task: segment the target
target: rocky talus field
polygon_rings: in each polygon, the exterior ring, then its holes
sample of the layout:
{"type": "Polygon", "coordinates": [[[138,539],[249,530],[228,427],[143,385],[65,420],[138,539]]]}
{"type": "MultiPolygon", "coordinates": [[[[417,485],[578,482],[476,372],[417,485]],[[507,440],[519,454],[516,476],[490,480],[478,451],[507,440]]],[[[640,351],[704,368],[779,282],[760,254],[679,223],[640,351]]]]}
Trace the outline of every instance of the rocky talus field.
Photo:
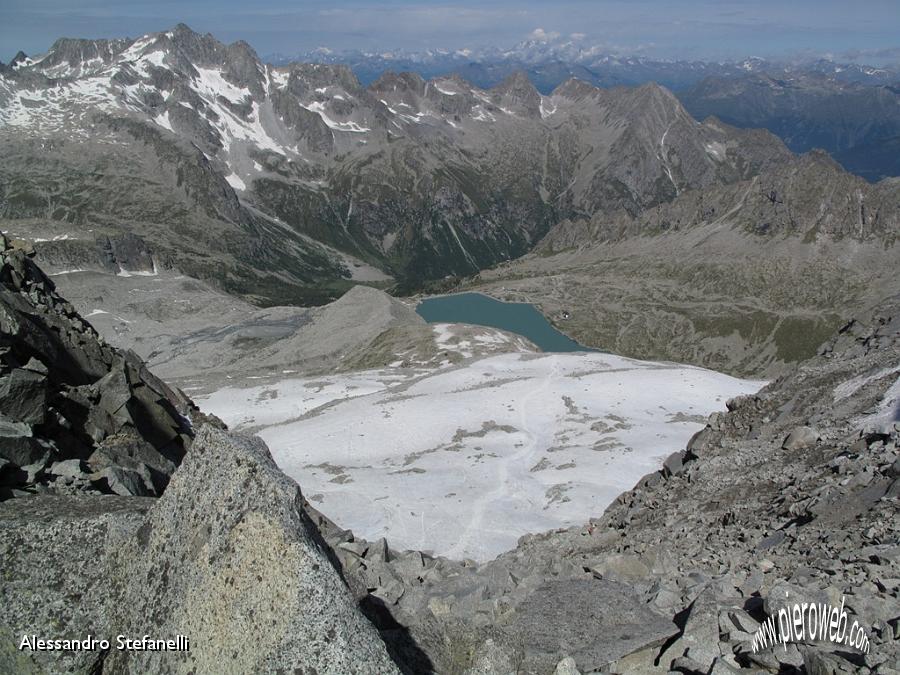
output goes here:
{"type": "Polygon", "coordinates": [[[167,672],[472,673],[895,673],[900,653],[900,561],[898,506],[900,483],[900,297],[889,298],[844,324],[808,358],[758,392],[732,399],[680,450],[591,519],[576,527],[522,537],[514,549],[484,563],[450,559],[356,537],[319,513],[275,463],[262,441],[223,430],[220,421],[197,414],[187,397],[149,376],[138,357],[112,349],[58,294],[27,253],[4,242],[2,274],[3,369],[1,404],[4,423],[0,553],[0,669],[4,672],[167,672]],[[829,643],[797,644],[752,652],[752,635],[769,616],[798,599],[843,604],[871,641],[867,655],[829,643]],[[22,652],[15,647],[23,634],[84,636],[189,635],[190,652],[22,652]],[[156,453],[171,459],[158,483],[156,453]],[[111,411],[106,397],[115,393],[124,402],[111,411]],[[107,384],[120,371],[128,386],[107,384]],[[127,451],[113,439],[119,436],[130,439],[127,451]],[[45,398],[22,395],[38,388],[45,398]]]}
{"type": "Polygon", "coordinates": [[[482,566],[390,550],[386,542],[362,542],[318,519],[351,578],[372,597],[385,626],[405,625],[438,672],[610,672],[614,673],[853,672],[895,673],[900,653],[900,548],[898,544],[900,481],[900,298],[894,297],[872,314],[846,323],[813,357],[755,394],[732,399],[726,413],[714,413],[683,451],[669,456],[661,470],[647,475],[606,510],[580,527],[522,538],[517,548],[482,566]],[[794,601],[842,603],[871,639],[871,651],[863,657],[840,646],[801,644],[752,653],[752,635],[767,618],[794,601]]]}

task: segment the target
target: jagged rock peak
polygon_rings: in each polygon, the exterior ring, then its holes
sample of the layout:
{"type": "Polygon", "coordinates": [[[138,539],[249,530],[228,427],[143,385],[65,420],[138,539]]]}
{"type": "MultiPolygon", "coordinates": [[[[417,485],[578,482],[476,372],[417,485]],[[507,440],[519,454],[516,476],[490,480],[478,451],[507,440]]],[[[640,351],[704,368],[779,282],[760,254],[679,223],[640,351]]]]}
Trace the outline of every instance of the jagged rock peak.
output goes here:
{"type": "Polygon", "coordinates": [[[159,34],[170,40],[172,44],[179,48],[186,50],[190,54],[201,54],[205,49],[216,53],[223,50],[231,56],[237,58],[251,59],[259,63],[259,57],[253,48],[246,41],[241,40],[228,44],[223,43],[210,33],[202,34],[195,32],[187,24],[179,23],[170,31],[159,34]]]}
{"type": "Polygon", "coordinates": [[[298,78],[311,87],[339,86],[350,92],[355,92],[362,89],[360,82],[349,66],[342,64],[327,64],[293,63],[288,66],[292,78],[298,78]]]}
{"type": "Polygon", "coordinates": [[[649,102],[650,101],[673,105],[682,109],[682,105],[671,91],[665,87],[654,82],[649,82],[638,87],[633,90],[635,98],[641,100],[649,102]]]}
{"type": "Polygon", "coordinates": [[[397,73],[393,71],[386,71],[376,80],[369,86],[369,90],[374,93],[382,94],[392,92],[402,92],[411,91],[421,96],[424,92],[426,81],[418,73],[408,72],[397,73]]]}
{"type": "Polygon", "coordinates": [[[574,77],[568,79],[553,90],[551,96],[560,96],[574,100],[596,95],[601,91],[598,88],[583,80],[574,77]]]}
{"type": "Polygon", "coordinates": [[[495,100],[506,105],[510,105],[531,116],[540,116],[541,95],[531,82],[526,73],[522,71],[516,71],[495,87],[490,90],[495,100]]]}
{"type": "MultiPolygon", "coordinates": [[[[46,71],[56,66],[66,65],[70,68],[75,68],[99,62],[106,64],[110,63],[133,43],[129,39],[88,39],[68,38],[64,37],[56,40],[46,54],[34,60],[42,71],[46,71]]],[[[60,75],[68,75],[66,71],[60,75]]],[[[29,62],[24,60],[23,65],[29,62]]]]}
{"type": "Polygon", "coordinates": [[[493,87],[491,91],[500,94],[517,96],[523,98],[530,98],[536,96],[539,98],[540,94],[531,82],[527,75],[524,71],[518,70],[513,73],[506,78],[499,84],[493,87]]]}

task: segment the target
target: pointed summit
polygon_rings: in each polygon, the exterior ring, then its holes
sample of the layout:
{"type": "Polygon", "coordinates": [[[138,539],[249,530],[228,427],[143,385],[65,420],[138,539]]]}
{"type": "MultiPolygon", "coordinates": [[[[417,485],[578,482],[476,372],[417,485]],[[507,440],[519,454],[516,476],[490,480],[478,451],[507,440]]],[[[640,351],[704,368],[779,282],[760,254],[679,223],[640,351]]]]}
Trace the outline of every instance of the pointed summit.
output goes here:
{"type": "Polygon", "coordinates": [[[536,89],[525,72],[521,70],[517,70],[507,77],[499,84],[493,88],[494,91],[511,94],[516,94],[522,96],[530,96],[532,92],[539,95],[536,89]]]}
{"type": "Polygon", "coordinates": [[[678,103],[678,100],[670,90],[660,84],[651,81],[640,86],[635,89],[635,95],[644,97],[648,100],[663,102],[673,102],[678,103]]]}
{"type": "Polygon", "coordinates": [[[529,117],[540,117],[540,110],[541,96],[524,71],[519,70],[513,73],[497,86],[490,90],[494,102],[501,107],[529,117]]]}
{"type": "Polygon", "coordinates": [[[551,96],[560,96],[574,100],[578,100],[587,97],[596,95],[600,90],[596,87],[583,80],[574,77],[568,79],[553,90],[551,96]]]}
{"type": "Polygon", "coordinates": [[[421,96],[424,93],[426,82],[419,74],[410,72],[396,73],[392,71],[386,71],[368,87],[372,93],[380,94],[411,92],[421,96]]]}
{"type": "Polygon", "coordinates": [[[262,96],[264,89],[263,67],[256,53],[248,43],[240,41],[225,45],[210,34],[199,34],[183,23],[179,23],[170,31],[159,34],[159,40],[169,52],[173,64],[188,72],[192,72],[195,67],[219,70],[227,81],[238,87],[246,88],[256,96],[262,96]]]}

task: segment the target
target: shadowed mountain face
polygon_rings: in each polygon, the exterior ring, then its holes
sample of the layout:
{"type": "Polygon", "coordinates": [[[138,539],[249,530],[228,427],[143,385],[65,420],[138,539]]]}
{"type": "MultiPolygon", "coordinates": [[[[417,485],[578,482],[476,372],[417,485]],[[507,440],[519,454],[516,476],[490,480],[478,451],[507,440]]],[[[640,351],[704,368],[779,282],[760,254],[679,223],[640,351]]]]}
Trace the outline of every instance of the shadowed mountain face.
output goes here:
{"type": "Polygon", "coordinates": [[[871,182],[876,182],[888,177],[900,176],[900,135],[888,138],[879,138],[871,142],[860,144],[834,154],[836,160],[849,171],[862,177],[871,182]]]}
{"type": "Polygon", "coordinates": [[[739,127],[764,128],[779,136],[793,152],[805,152],[815,148],[824,149],[838,159],[846,169],[873,181],[889,176],[900,175],[900,168],[896,160],[896,139],[900,134],[900,89],[895,85],[884,83],[873,86],[861,83],[841,81],[832,76],[819,73],[797,73],[781,77],[758,73],[739,78],[709,77],[679,96],[689,111],[700,120],[711,115],[739,127]]]}
{"type": "Polygon", "coordinates": [[[321,301],[341,291],[361,270],[409,289],[448,275],[464,275],[523,254],[559,221],[621,210],[632,213],[667,202],[686,190],[742,181],[791,157],[789,151],[769,133],[734,129],[715,121],[698,124],[668,91],[656,85],[601,90],[573,79],[542,96],[521,73],[490,89],[480,89],[455,76],[426,81],[417,75],[388,73],[366,87],[344,66],[296,64],[276,68],[261,62],[245,42],[226,45],[179,24],[174,30],[131,40],[60,40],[41,58],[20,57],[0,72],[0,145],[7,160],[0,169],[0,218],[52,222],[52,230],[76,237],[117,236],[126,231],[141,237],[158,261],[264,301],[321,301]]]}

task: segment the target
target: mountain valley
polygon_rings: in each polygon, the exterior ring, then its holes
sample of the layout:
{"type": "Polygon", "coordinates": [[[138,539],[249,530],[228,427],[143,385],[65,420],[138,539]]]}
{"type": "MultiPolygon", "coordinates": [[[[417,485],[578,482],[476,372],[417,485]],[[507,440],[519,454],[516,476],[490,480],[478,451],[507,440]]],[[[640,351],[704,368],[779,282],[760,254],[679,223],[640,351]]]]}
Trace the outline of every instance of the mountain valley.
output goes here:
{"type": "Polygon", "coordinates": [[[245,41],[228,44],[180,25],[133,39],[60,39],[44,54],[0,64],[0,431],[0,673],[213,672],[688,675],[897,674],[900,632],[900,186],[884,136],[897,135],[895,71],[814,62],[797,69],[756,59],[727,64],[622,59],[538,40],[509,51],[408,57],[413,73],[384,70],[407,57],[363,54],[348,64],[321,52],[316,63],[260,58],[245,41]],[[868,649],[803,639],[759,651],[754,636],[793,602],[839,604],[864,631],[868,649]],[[190,639],[190,649],[24,649],[23,638],[118,635],[190,639]],[[521,303],[570,339],[558,352],[503,321],[496,300],[521,303]],[[491,326],[427,314],[421,302],[484,300],[491,326]]]}
{"type": "Polygon", "coordinates": [[[786,163],[775,170],[732,185],[685,193],[668,204],[645,210],[635,218],[628,213],[560,223],[541,242],[534,253],[479,274],[461,285],[487,292],[502,299],[534,302],[562,329],[583,344],[601,346],[632,357],[684,361],[736,374],[775,375],[788,363],[807,358],[842,321],[851,307],[871,306],[899,290],[895,271],[900,263],[896,245],[900,213],[898,178],[872,185],[846,173],[823,153],[812,153],[786,163]]]}
{"type": "Polygon", "coordinates": [[[669,92],[652,83],[636,89],[601,90],[572,79],[544,97],[519,73],[486,91],[453,77],[426,82],[419,76],[386,74],[364,89],[345,66],[291,64],[280,69],[261,63],[246,43],[225,45],[184,27],[126,42],[61,40],[43,57],[19,61],[0,73],[0,140],[6,157],[2,214],[11,219],[37,218],[79,226],[89,223],[147,238],[157,255],[186,272],[215,281],[223,288],[271,302],[299,299],[333,283],[332,294],[347,286],[354,265],[366,262],[396,279],[400,288],[414,290],[427,280],[470,273],[527,252],[555,223],[567,217],[624,208],[632,213],[669,200],[679,191],[742,180],[791,156],[778,140],[766,134],[695,122],[669,92]],[[103,170],[98,183],[99,166],[123,167],[124,172],[103,170]],[[158,201],[162,189],[178,198],[158,201]]]}

